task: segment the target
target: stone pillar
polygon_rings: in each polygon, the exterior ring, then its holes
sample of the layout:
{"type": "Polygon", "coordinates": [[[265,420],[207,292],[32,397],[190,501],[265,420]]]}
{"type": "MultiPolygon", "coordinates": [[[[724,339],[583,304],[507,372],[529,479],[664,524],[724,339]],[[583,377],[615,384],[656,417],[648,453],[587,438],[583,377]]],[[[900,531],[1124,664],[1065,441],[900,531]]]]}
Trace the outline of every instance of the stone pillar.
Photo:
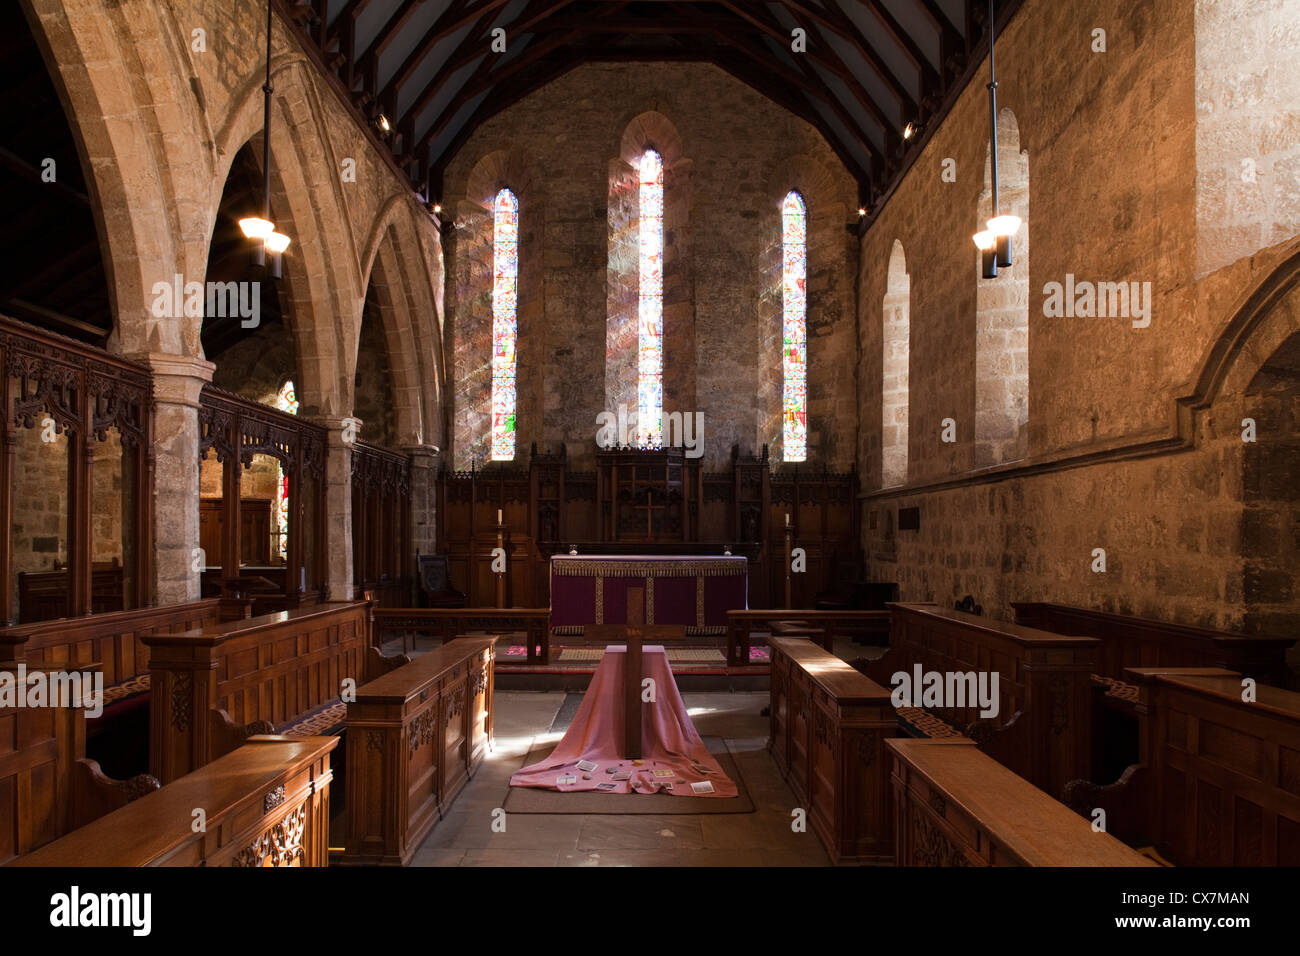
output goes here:
{"type": "Polygon", "coordinates": [[[327,429],[327,453],[325,475],[325,522],[326,546],[325,565],[329,600],[349,600],[353,598],[354,583],[351,504],[352,500],[351,467],[352,445],[358,437],[360,420],[352,417],[338,418],[318,418],[313,420],[327,429]]]}
{"type": "MultiPolygon", "coordinates": [[[[183,603],[200,599],[200,574],[195,569],[199,540],[199,397],[202,387],[213,379],[214,364],[203,359],[162,353],[149,353],[131,357],[149,366],[154,377],[153,452],[155,456],[153,498],[154,595],[158,605],[183,603]]],[[[200,558],[196,564],[201,568],[205,562],[200,558]]]]}
{"type": "Polygon", "coordinates": [[[422,554],[432,554],[436,547],[436,485],[439,451],[435,445],[412,445],[402,447],[412,457],[410,505],[411,549],[422,554]]]}

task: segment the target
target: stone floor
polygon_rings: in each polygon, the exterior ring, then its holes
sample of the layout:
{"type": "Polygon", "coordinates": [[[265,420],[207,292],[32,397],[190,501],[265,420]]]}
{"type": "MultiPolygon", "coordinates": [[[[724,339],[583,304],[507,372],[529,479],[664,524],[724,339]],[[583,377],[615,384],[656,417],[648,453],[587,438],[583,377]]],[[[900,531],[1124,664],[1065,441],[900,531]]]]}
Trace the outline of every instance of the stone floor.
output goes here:
{"type": "Polygon", "coordinates": [[[793,833],[791,812],[798,805],[765,748],[768,720],[759,714],[768,703],[769,693],[686,693],[682,696],[701,735],[725,738],[757,809],[749,814],[598,815],[516,814],[506,817],[506,832],[494,832],[492,811],[504,802],[511,774],[521,767],[535,737],[557,741],[562,734],[547,732],[565,697],[562,692],[498,691],[495,700],[495,748],[412,859],[412,866],[828,866],[829,860],[815,833],[793,833]]]}

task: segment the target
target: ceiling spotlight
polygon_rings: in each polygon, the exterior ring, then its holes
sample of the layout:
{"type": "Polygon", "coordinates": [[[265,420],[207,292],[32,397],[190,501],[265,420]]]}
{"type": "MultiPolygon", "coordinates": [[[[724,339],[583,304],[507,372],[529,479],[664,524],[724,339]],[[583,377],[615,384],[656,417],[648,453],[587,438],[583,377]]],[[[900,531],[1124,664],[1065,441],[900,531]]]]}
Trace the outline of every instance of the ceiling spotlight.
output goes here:
{"type": "Polygon", "coordinates": [[[432,211],[436,214],[440,214],[442,211],[442,206],[439,202],[432,205],[432,211]]]}
{"type": "Polygon", "coordinates": [[[380,113],[375,120],[377,126],[382,132],[387,133],[391,131],[391,126],[389,121],[385,114],[380,113]]]}
{"type": "Polygon", "coordinates": [[[858,214],[860,218],[867,216],[867,209],[864,207],[858,207],[858,214]]]}
{"type": "Polygon", "coordinates": [[[264,240],[274,232],[274,225],[271,221],[257,217],[247,217],[239,220],[239,225],[245,237],[251,239],[260,239],[264,240]]]}
{"type": "Polygon", "coordinates": [[[912,122],[907,123],[902,132],[902,138],[907,141],[913,138],[917,131],[917,127],[912,122]]]}

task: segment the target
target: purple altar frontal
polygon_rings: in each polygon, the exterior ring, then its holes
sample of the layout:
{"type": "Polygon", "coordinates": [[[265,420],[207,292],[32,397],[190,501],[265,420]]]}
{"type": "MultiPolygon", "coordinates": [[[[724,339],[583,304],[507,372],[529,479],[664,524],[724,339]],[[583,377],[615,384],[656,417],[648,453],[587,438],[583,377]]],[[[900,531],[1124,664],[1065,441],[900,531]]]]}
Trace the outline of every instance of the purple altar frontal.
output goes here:
{"type": "Polygon", "coordinates": [[[555,555],[550,560],[551,629],[558,635],[580,635],[585,624],[621,624],[627,622],[627,596],[629,587],[645,589],[646,624],[685,625],[687,635],[725,635],[727,610],[747,608],[748,560],[741,556],[582,555],[555,555]]]}

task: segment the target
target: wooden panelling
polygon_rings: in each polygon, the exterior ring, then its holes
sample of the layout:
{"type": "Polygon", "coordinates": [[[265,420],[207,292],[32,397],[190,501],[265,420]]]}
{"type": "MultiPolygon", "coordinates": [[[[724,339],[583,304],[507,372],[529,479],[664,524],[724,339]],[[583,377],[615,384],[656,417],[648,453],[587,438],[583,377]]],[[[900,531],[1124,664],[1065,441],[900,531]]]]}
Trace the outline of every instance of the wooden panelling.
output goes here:
{"type": "Polygon", "coordinates": [[[327,602],[316,607],[281,612],[169,635],[154,635],[143,639],[150,649],[152,684],[150,707],[150,771],[165,784],[208,763],[213,757],[209,713],[221,709],[240,725],[262,719],[280,727],[339,698],[345,679],[360,680],[369,643],[369,602],[327,602]]]}
{"type": "Polygon", "coordinates": [[[889,763],[883,744],[900,731],[889,692],[836,657],[802,638],[774,638],[771,642],[771,731],[768,747],[800,804],[808,810],[808,821],[835,863],[884,862],[892,858],[893,833],[890,811],[889,763]]]}
{"type": "Polygon", "coordinates": [[[969,740],[900,739],[887,741],[892,767],[895,863],[902,866],[1151,866],[1156,865],[1107,833],[1093,831],[1091,824],[982,752],[969,740]]]}
{"type": "Polygon", "coordinates": [[[328,862],[330,752],[338,745],[338,737],[253,737],[241,748],[19,860],[17,865],[62,867],[187,866],[325,866],[328,862]],[[204,831],[194,832],[194,808],[205,810],[204,831]]]}
{"type": "Polygon", "coordinates": [[[1091,763],[1092,701],[1090,676],[1095,669],[1098,641],[1092,638],[1063,636],[930,605],[892,604],[890,649],[866,671],[883,685],[893,687],[892,675],[901,671],[913,676],[918,665],[923,672],[998,675],[998,715],[982,719],[978,702],[928,708],[978,741],[983,750],[1053,796],[1060,796],[1066,784],[1089,773],[1091,763]]]}
{"type": "Polygon", "coordinates": [[[360,688],[355,702],[349,702],[347,721],[348,811],[349,831],[342,863],[357,865],[405,865],[483,759],[492,733],[493,639],[464,637],[392,670],[360,688]]]}

